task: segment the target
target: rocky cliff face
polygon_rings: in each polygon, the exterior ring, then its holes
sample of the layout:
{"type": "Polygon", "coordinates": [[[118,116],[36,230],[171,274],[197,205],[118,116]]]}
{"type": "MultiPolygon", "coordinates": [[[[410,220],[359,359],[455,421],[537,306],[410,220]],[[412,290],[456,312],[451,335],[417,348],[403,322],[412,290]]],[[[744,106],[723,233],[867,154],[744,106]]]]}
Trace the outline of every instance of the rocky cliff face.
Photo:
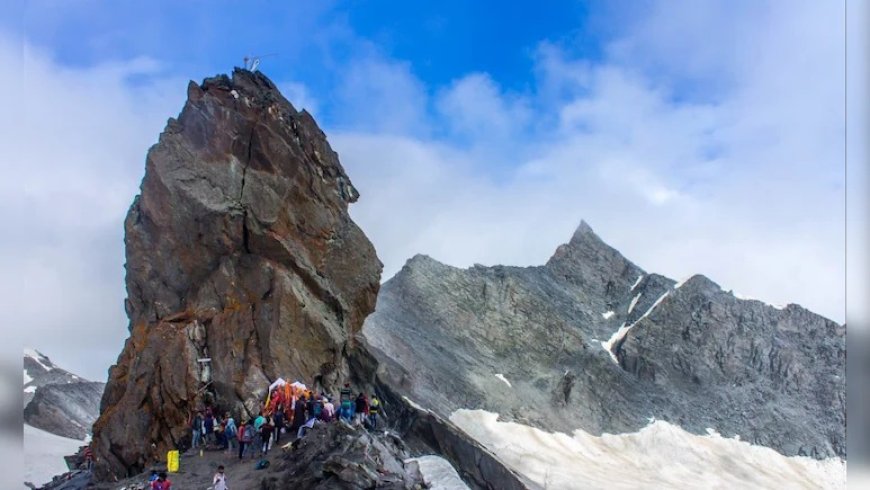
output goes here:
{"type": "Polygon", "coordinates": [[[104,388],[103,383],[89,381],[58,367],[46,356],[34,350],[26,350],[23,359],[24,381],[24,423],[62,437],[82,440],[91,433],[91,428],[99,413],[99,404],[104,388]]]}
{"type": "Polygon", "coordinates": [[[188,99],[178,119],[170,119],[158,143],[149,150],[141,192],[132,205],[125,223],[127,307],[131,335],[111,372],[93,433],[98,475],[103,479],[135,473],[169,449],[185,446],[190,432],[186,425],[189,411],[208,402],[238,412],[254,413],[270,382],[280,376],[296,376],[329,390],[348,376],[347,355],[366,315],[374,309],[382,266],[370,242],[348,216],[348,205],[359,197],[319,128],[307,112],[297,112],[264,75],[237,69],[231,77],[219,76],[188,87],[188,99]]]}
{"type": "Polygon", "coordinates": [[[366,320],[364,334],[382,365],[382,376],[402,394],[446,417],[459,408],[482,408],[519,422],[549,430],[621,433],[640,429],[654,416],[699,434],[711,427],[724,434],[773,448],[786,455],[845,456],[845,328],[793,304],[781,309],[758,301],[738,299],[701,275],[681,283],[644,271],[603,242],[584,222],[568,244],[561,246],[545,266],[524,268],[499,266],[456,269],[424,256],[413,257],[381,290],[376,311],[366,320]]]}

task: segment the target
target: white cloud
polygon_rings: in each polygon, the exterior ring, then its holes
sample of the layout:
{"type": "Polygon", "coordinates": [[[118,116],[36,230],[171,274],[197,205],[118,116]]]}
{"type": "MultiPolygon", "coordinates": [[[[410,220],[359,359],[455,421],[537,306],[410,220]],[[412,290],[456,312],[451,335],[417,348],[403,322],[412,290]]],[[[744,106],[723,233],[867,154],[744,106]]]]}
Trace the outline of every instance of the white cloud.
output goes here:
{"type": "Polygon", "coordinates": [[[847,322],[851,325],[870,329],[870,308],[867,301],[870,296],[870,262],[867,257],[870,246],[870,196],[867,189],[870,184],[870,151],[867,136],[870,132],[870,65],[870,33],[867,21],[870,16],[870,2],[849,0],[848,5],[848,102],[849,110],[847,114],[848,122],[848,238],[847,245],[848,315],[847,322]]]}
{"type": "Polygon", "coordinates": [[[316,99],[310,92],[308,88],[303,84],[298,82],[287,81],[276,84],[281,93],[289,100],[296,109],[300,111],[304,109],[313,116],[317,117],[319,107],[316,99]]]}
{"type": "MultiPolygon", "coordinates": [[[[739,9],[721,5],[675,12],[669,3],[655,4],[664,11],[632,24],[632,30],[614,42],[610,57],[600,62],[574,60],[554,43],[542,44],[536,70],[540,77],[537,99],[518,101],[485,75],[473,74],[459,80],[438,98],[443,123],[473,140],[470,148],[422,138],[394,139],[363,131],[333,135],[332,139],[363,196],[352,212],[373,240],[390,277],[412,253],[423,252],[456,266],[476,263],[542,264],[559,243],[566,241],[581,218],[587,219],[603,238],[646,269],[677,277],[702,272],[723,285],[774,303],[795,302],[837,320],[844,321],[843,80],[842,13],[813,4],[781,5],[760,12],[755,6],[739,9]],[[551,124],[531,124],[523,117],[511,117],[511,107],[532,107],[540,121],[558,113],[551,124]],[[508,165],[487,166],[480,161],[505,158],[508,147],[508,165]],[[513,138],[489,138],[489,132],[513,138]]],[[[387,110],[376,117],[392,118],[387,110]]]]}
{"type": "MultiPolygon", "coordinates": [[[[678,278],[700,271],[727,288],[773,303],[796,302],[842,322],[843,318],[843,145],[841,12],[811,3],[732,7],[730,3],[713,4],[711,9],[654,3],[651,17],[630,20],[601,60],[576,59],[569,46],[543,41],[535,63],[536,85],[531,93],[509,93],[486,73],[469,73],[444,88],[427,87],[414,76],[411,65],[368,53],[335,70],[343,83],[334,96],[342,108],[333,115],[336,127],[324,128],[363,197],[350,211],[376,245],[388,278],[417,252],[454,264],[542,264],[585,217],[605,240],[646,269],[678,278]]],[[[0,294],[6,305],[0,316],[12,343],[34,345],[73,370],[81,357],[91,360],[82,375],[99,378],[120,350],[125,335],[122,221],[141,178],[146,150],[182,103],[187,80],[164,75],[158,61],[139,59],[84,68],[63,67],[47,53],[0,36],[0,64],[22,68],[3,72],[0,88],[7,95],[0,147],[0,215],[7,231],[0,243],[0,294]]],[[[866,232],[866,168],[850,168],[851,231],[866,232]]],[[[850,98],[857,108],[866,106],[866,56],[854,49],[850,98]]],[[[316,114],[319,102],[305,85],[278,81],[290,100],[316,114]]],[[[867,128],[867,112],[849,114],[853,144],[867,128]]],[[[867,161],[866,145],[849,147],[854,161],[867,161]]]]}
{"type": "Polygon", "coordinates": [[[81,364],[81,358],[93,356],[102,362],[83,366],[85,376],[105,379],[105,370],[116,357],[126,336],[126,320],[123,309],[123,219],[143,174],[145,150],[154,143],[168,116],[177,114],[183,100],[186,80],[162,77],[154,60],[135,59],[125,63],[110,63],[86,69],[71,69],[58,65],[44,52],[15,39],[0,36],[0,65],[17,67],[17,71],[7,70],[0,82],[7,114],[15,114],[1,122],[0,163],[5,178],[0,179],[0,215],[6,231],[0,244],[0,297],[4,298],[0,318],[8,342],[37,346],[60,364],[74,369],[81,364]],[[130,76],[148,77],[146,83],[130,84],[130,76]]]}
{"type": "Polygon", "coordinates": [[[371,55],[353,60],[346,66],[340,68],[343,82],[337,94],[341,107],[341,126],[364,127],[373,132],[396,134],[412,134],[421,135],[429,133],[426,117],[428,95],[425,87],[413,74],[408,63],[385,60],[375,55],[371,55]]]}

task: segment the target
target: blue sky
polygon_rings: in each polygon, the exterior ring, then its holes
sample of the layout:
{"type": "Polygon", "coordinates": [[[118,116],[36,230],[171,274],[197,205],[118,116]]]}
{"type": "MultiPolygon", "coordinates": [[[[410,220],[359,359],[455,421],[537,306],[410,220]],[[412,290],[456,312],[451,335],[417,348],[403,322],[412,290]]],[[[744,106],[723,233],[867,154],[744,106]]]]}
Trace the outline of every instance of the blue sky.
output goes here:
{"type": "MultiPolygon", "coordinates": [[[[347,104],[340,96],[344,69],[360,59],[392,60],[402,65],[427,93],[434,93],[470,73],[485,72],[506,91],[527,94],[537,92],[536,55],[541,42],[553,42],[577,56],[596,61],[601,55],[604,41],[616,31],[616,26],[632,18],[609,5],[563,0],[548,2],[545,8],[519,3],[489,1],[405,2],[378,0],[372,1],[326,2],[285,1],[277,2],[182,2],[86,1],[68,2],[38,1],[21,3],[19,13],[0,19],[4,28],[39,46],[50,49],[57,64],[81,68],[140,57],[157,61],[161,67],[151,72],[132,75],[126,81],[131,84],[144,83],[149,78],[178,73],[198,78],[240,66],[245,55],[264,55],[261,68],[277,81],[288,80],[304,85],[317,100],[319,123],[332,128],[355,128],[366,123],[343,109],[347,104]]],[[[429,134],[443,135],[444,129],[437,124],[426,128],[429,134]]]]}
{"type": "MultiPolygon", "coordinates": [[[[180,111],[187,81],[227,72],[247,54],[276,54],[263,58],[261,66],[295,105],[312,111],[363,196],[350,212],[375,244],[389,278],[412,255],[423,252],[452,265],[542,264],[584,218],[606,240],[643,268],[679,279],[702,272],[727,289],[773,303],[796,302],[838,321],[844,321],[845,187],[867,181],[865,169],[853,167],[847,182],[844,166],[845,95],[844,6],[817,2],[684,1],[511,3],[507,2],[381,2],[167,2],[28,1],[17,4],[0,19],[0,63],[19,68],[0,77],[12,118],[3,125],[0,162],[18,177],[0,182],[0,218],[19,231],[0,242],[0,295],[16,306],[0,313],[3,325],[22,325],[19,341],[95,378],[102,378],[125,340],[122,221],[144,172],[144,156],[169,117],[180,111]]],[[[866,45],[866,3],[850,3],[850,104],[866,108],[866,45]]],[[[864,187],[852,193],[850,221],[867,222],[864,187]]],[[[867,115],[855,110],[848,116],[852,134],[867,133],[867,115]]],[[[847,150],[856,162],[866,158],[866,147],[859,140],[847,150]]],[[[858,256],[850,269],[867,270],[858,256]]]]}

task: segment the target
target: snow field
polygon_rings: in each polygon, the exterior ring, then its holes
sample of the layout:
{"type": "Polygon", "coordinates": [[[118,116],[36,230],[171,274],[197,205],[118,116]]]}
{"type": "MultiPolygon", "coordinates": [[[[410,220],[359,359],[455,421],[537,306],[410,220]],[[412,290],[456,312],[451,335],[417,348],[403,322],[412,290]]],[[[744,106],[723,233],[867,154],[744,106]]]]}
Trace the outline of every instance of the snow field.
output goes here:
{"type": "Polygon", "coordinates": [[[68,469],[64,460],[64,456],[76,453],[80,447],[87,444],[83,441],[61,437],[25,424],[24,425],[23,439],[25,464],[24,471],[24,481],[28,481],[40,486],[50,481],[53,476],[67,472],[68,469]]]}
{"type": "Polygon", "coordinates": [[[512,422],[498,422],[498,414],[477,410],[458,410],[451,415],[450,420],[493,452],[506,464],[530,479],[541,489],[633,489],[637,488],[724,489],[786,488],[791,489],[843,489],[846,483],[846,463],[836,458],[821,461],[803,457],[786,457],[771,449],[720,436],[713,431],[707,435],[694,435],[664,421],[655,421],[635,433],[595,436],[578,429],[573,434],[551,433],[512,422]]]}

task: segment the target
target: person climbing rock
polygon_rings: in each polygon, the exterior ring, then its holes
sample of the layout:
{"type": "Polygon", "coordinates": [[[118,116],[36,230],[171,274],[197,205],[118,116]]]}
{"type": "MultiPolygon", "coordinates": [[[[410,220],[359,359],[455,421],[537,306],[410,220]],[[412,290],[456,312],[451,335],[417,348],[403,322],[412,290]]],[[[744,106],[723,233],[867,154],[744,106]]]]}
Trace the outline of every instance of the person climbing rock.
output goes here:
{"type": "Polygon", "coordinates": [[[217,469],[217,473],[213,476],[213,490],[228,490],[227,479],[224,470],[225,470],[223,465],[219,465],[217,469]]]}

